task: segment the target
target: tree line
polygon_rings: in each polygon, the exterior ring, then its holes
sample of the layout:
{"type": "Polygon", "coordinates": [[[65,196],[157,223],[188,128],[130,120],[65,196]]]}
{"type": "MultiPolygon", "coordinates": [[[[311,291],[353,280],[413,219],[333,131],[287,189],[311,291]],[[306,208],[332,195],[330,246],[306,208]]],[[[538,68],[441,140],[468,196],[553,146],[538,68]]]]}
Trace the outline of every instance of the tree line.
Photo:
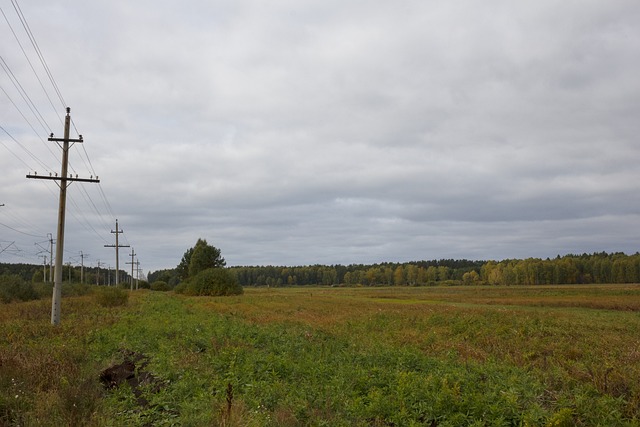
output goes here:
{"type": "Polygon", "coordinates": [[[273,266],[239,267],[233,268],[242,286],[342,285],[383,286],[419,286],[443,284],[525,285],[599,283],[640,283],[640,253],[629,256],[622,253],[609,254],[605,253],[589,254],[559,256],[553,259],[528,258],[523,260],[513,259],[498,261],[442,260],[409,262],[405,263],[386,263],[370,265],[336,265],[328,266],[320,265],[296,267],[277,267],[273,266]]]}
{"type": "MultiPolygon", "coordinates": [[[[640,253],[632,254],[599,252],[599,253],[577,255],[571,254],[550,259],[531,258],[525,259],[510,259],[499,261],[483,261],[446,259],[400,263],[386,263],[372,264],[288,266],[239,266],[227,268],[235,274],[241,286],[304,286],[308,285],[385,286],[472,285],[533,285],[556,284],[625,283],[640,283],[640,253]]],[[[181,281],[176,269],[168,269],[155,272],[149,274],[149,281],[164,280],[173,286],[181,281]]]]}
{"type": "MultiPolygon", "coordinates": [[[[225,268],[234,275],[241,286],[304,286],[308,285],[387,286],[423,286],[444,284],[449,285],[463,284],[470,285],[534,285],[557,284],[624,283],[640,283],[640,253],[632,254],[599,252],[591,254],[557,256],[553,258],[510,259],[499,261],[483,261],[447,259],[398,263],[292,266],[238,266],[225,268]]],[[[190,259],[196,246],[186,252],[179,265],[175,268],[155,271],[148,274],[148,282],[164,281],[172,288],[181,283],[188,274],[189,265],[193,268],[200,256],[198,252],[192,264],[190,259]]],[[[18,275],[29,281],[41,281],[43,266],[23,264],[0,264],[0,274],[18,275]]],[[[205,251],[207,257],[219,260],[218,267],[224,268],[224,260],[217,249],[205,251]]],[[[85,267],[85,283],[95,283],[95,271],[85,267]]],[[[79,268],[72,267],[72,281],[79,281],[79,268]]]]}

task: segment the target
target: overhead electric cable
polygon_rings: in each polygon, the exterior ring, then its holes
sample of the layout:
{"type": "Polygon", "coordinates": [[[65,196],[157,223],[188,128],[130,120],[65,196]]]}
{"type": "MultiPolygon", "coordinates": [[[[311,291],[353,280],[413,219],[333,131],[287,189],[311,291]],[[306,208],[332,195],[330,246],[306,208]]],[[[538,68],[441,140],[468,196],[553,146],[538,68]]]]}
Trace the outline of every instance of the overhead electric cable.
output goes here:
{"type": "Polygon", "coordinates": [[[40,234],[41,236],[45,236],[47,232],[44,232],[37,227],[30,223],[26,221],[24,216],[18,215],[13,212],[11,206],[5,206],[0,211],[0,216],[6,217],[14,224],[18,224],[20,229],[27,229],[32,230],[32,234],[40,234]]]}
{"type": "MultiPolygon", "coordinates": [[[[34,132],[38,136],[40,140],[47,149],[52,156],[56,157],[56,155],[51,148],[51,144],[46,144],[43,138],[41,136],[40,138],[40,133],[35,129],[31,123],[22,112],[2,86],[0,86],[0,90],[4,93],[12,104],[31,128],[34,132]]],[[[47,167],[48,170],[51,170],[51,168],[47,167]]]]}
{"type": "MultiPolygon", "coordinates": [[[[29,150],[15,138],[0,124],[0,129],[3,131],[31,157],[35,161],[42,167],[47,170],[52,170],[38,158],[29,150]]],[[[26,165],[30,170],[31,168],[14,153],[5,145],[6,148],[26,165]]]]}
{"type": "Polygon", "coordinates": [[[24,232],[16,229],[12,227],[2,223],[0,223],[0,225],[1,225],[12,230],[21,234],[27,235],[27,236],[40,238],[44,236],[40,235],[36,235],[24,232]]]}
{"type": "Polygon", "coordinates": [[[33,65],[19,39],[2,8],[0,8],[0,12],[1,12],[11,31],[23,54],[40,85],[56,115],[59,117],[61,124],[63,124],[62,116],[57,112],[59,111],[54,105],[52,100],[42,82],[33,65]]]}
{"type": "Polygon", "coordinates": [[[0,56],[0,65],[3,69],[14,85],[14,86],[36,118],[47,134],[51,132],[51,128],[46,122],[42,115],[33,102],[19,81],[15,76],[13,72],[2,56],[0,56]]]}
{"type": "Polygon", "coordinates": [[[62,104],[63,109],[64,108],[68,107],[56,83],[43,55],[31,30],[21,9],[16,0],[11,0],[13,6],[36,52],[46,73],[50,80],[62,104]]]}

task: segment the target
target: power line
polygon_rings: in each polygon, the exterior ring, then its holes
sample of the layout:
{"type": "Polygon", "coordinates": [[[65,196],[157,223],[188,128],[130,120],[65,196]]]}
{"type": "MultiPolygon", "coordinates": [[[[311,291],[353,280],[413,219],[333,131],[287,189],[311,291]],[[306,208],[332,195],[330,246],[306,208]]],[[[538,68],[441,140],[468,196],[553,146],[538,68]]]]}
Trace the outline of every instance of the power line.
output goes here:
{"type": "MultiPolygon", "coordinates": [[[[2,8],[0,8],[0,11],[4,17],[14,37],[25,57],[30,67],[39,83],[47,98],[54,112],[57,114],[57,111],[49,94],[42,82],[27,54],[19,39],[2,8]]],[[[58,115],[58,116],[62,124],[62,118],[58,115]]]]}
{"type": "Polygon", "coordinates": [[[16,89],[23,99],[38,121],[46,133],[50,133],[51,129],[44,118],[31,99],[24,88],[2,56],[0,56],[0,65],[3,69],[13,84],[16,89]]]}
{"type": "MultiPolygon", "coordinates": [[[[7,136],[17,144],[36,162],[40,164],[45,170],[50,171],[51,169],[22,144],[7,130],[0,124],[0,129],[5,132],[7,136]]],[[[28,165],[18,156],[3,143],[4,147],[9,151],[15,156],[24,164],[30,169],[33,169],[28,165]]]]}
{"type": "Polygon", "coordinates": [[[39,138],[41,141],[45,146],[50,153],[55,157],[55,154],[51,149],[49,145],[45,144],[43,139],[39,136],[40,134],[35,129],[31,123],[23,113],[21,110],[6,91],[2,86],[0,86],[0,90],[4,93],[11,103],[16,109],[25,121],[39,138]]]}
{"type": "Polygon", "coordinates": [[[36,235],[24,232],[16,229],[12,227],[2,223],[0,223],[0,225],[19,233],[25,235],[32,237],[38,237],[36,238],[44,237],[40,235],[36,235]]]}
{"type": "Polygon", "coordinates": [[[43,55],[31,30],[21,9],[16,0],[11,0],[13,6],[28,36],[45,71],[62,104],[62,107],[66,107],[66,103],[56,83],[43,55]]]}

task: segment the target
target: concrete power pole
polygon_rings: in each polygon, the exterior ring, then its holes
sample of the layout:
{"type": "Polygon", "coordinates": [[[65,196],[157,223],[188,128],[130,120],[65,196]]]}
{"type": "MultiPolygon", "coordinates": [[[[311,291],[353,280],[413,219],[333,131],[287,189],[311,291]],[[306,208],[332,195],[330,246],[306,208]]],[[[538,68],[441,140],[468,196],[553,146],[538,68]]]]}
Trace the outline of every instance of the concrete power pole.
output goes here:
{"type": "Polygon", "coordinates": [[[70,143],[83,143],[81,134],[78,139],[69,139],[70,121],[70,108],[67,107],[65,121],[63,138],[54,138],[52,133],[47,141],[62,143],[62,155],[61,176],[38,176],[37,173],[27,175],[27,178],[46,179],[60,181],[59,186],[60,190],[59,201],[58,222],[56,248],[54,288],[52,298],[52,306],[51,321],[52,325],[57,325],[60,323],[61,305],[62,270],[64,249],[64,236],[66,205],[66,191],[69,184],[74,181],[98,183],[99,179],[87,179],[68,176],[68,159],[70,143]]]}
{"type": "Polygon", "coordinates": [[[136,290],[140,289],[139,288],[139,279],[141,270],[140,267],[140,262],[137,258],[136,261],[136,290]]]}
{"type": "Polygon", "coordinates": [[[81,263],[81,270],[80,283],[83,284],[84,284],[84,258],[85,256],[82,251],[80,251],[81,263]]]}
{"type": "Polygon", "coordinates": [[[46,282],[46,274],[47,260],[47,256],[45,255],[42,257],[44,258],[43,267],[43,282],[47,283],[46,282]]]}
{"type": "Polygon", "coordinates": [[[119,248],[122,247],[131,247],[128,245],[120,245],[119,242],[118,236],[123,233],[123,230],[119,230],[118,225],[118,221],[116,218],[116,231],[112,230],[111,233],[115,234],[115,238],[116,242],[115,245],[104,245],[104,247],[114,247],[116,251],[116,266],[115,281],[115,285],[117,288],[119,281],[119,248]]]}
{"type": "Polygon", "coordinates": [[[48,236],[50,236],[49,243],[50,241],[50,255],[49,259],[50,265],[49,282],[53,282],[53,246],[54,242],[51,233],[48,233],[48,236]]]}
{"type": "Polygon", "coordinates": [[[131,257],[131,262],[127,262],[126,264],[131,264],[131,268],[130,287],[130,291],[134,290],[133,289],[133,285],[134,275],[133,276],[135,261],[134,263],[135,252],[133,248],[132,249],[131,254],[129,254],[131,257]]]}

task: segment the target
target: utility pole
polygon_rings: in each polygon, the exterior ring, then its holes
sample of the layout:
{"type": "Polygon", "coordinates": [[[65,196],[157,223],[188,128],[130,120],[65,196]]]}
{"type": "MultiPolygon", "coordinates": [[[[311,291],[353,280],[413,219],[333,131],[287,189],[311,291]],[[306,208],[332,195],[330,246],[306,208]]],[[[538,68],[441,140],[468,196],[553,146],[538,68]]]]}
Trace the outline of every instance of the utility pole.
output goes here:
{"type": "Polygon", "coordinates": [[[81,263],[81,275],[80,280],[81,284],[84,284],[84,273],[83,275],[84,269],[84,263],[83,263],[85,255],[84,255],[82,251],[80,251],[81,263]]]}
{"type": "Polygon", "coordinates": [[[123,230],[119,230],[118,225],[118,221],[116,218],[116,231],[112,230],[111,233],[115,234],[115,238],[116,242],[115,245],[104,245],[104,247],[114,247],[116,251],[116,266],[115,285],[117,288],[119,281],[119,248],[122,247],[130,247],[130,245],[120,245],[119,242],[118,236],[123,233],[123,230]]]}
{"type": "Polygon", "coordinates": [[[131,264],[131,268],[130,287],[130,291],[134,290],[133,289],[133,281],[134,277],[133,273],[134,269],[134,264],[135,264],[134,260],[135,254],[133,247],[130,255],[131,257],[131,262],[127,262],[126,264],[131,264]]]}
{"type": "Polygon", "coordinates": [[[136,259],[136,290],[140,289],[139,288],[139,278],[141,269],[140,268],[140,263],[138,259],[136,259]]]}
{"type": "Polygon", "coordinates": [[[49,259],[50,265],[49,282],[53,282],[53,246],[54,242],[51,233],[48,233],[50,245],[50,257],[49,259]]]}
{"type": "Polygon", "coordinates": [[[100,262],[98,259],[97,264],[97,268],[96,281],[96,285],[99,286],[100,270],[100,262]]]}
{"type": "Polygon", "coordinates": [[[93,179],[93,176],[89,179],[68,176],[68,160],[70,143],[83,143],[81,134],[78,139],[69,139],[70,123],[70,108],[67,107],[65,121],[63,138],[53,138],[53,132],[47,140],[62,144],[62,155],[61,176],[38,176],[37,173],[27,175],[27,178],[46,179],[59,181],[60,194],[59,199],[58,224],[57,232],[55,270],[54,286],[52,298],[52,306],[51,321],[52,325],[57,325],[60,323],[61,307],[62,268],[64,243],[64,236],[66,205],[66,191],[69,183],[74,181],[98,183],[99,179],[93,179]]]}

